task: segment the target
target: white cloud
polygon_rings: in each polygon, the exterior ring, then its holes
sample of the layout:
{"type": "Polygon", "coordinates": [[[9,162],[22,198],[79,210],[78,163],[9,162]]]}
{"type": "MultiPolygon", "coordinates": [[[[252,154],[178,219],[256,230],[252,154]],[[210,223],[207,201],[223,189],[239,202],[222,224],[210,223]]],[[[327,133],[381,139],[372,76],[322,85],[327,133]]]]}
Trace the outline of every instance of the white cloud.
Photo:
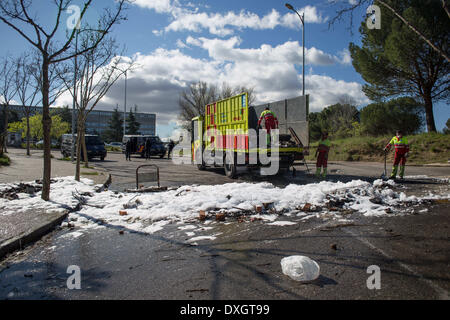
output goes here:
{"type": "MultiPolygon", "coordinates": [[[[202,37],[196,38],[189,36],[186,40],[186,44],[200,47],[208,51],[210,57],[220,62],[233,61],[257,61],[261,63],[278,63],[283,62],[293,64],[302,64],[302,46],[297,42],[289,41],[275,47],[263,43],[260,48],[252,49],[242,49],[237,47],[242,43],[240,38],[235,36],[225,40],[221,39],[210,39],[202,37]]],[[[345,50],[341,52],[336,56],[326,53],[319,49],[314,47],[310,48],[305,48],[306,56],[306,64],[311,65],[327,66],[339,63],[347,63],[344,56],[345,50]]]]}
{"type": "MultiPolygon", "coordinates": [[[[202,81],[220,86],[224,81],[232,86],[243,85],[254,88],[256,95],[256,103],[266,103],[301,95],[302,77],[296,66],[301,65],[301,54],[299,42],[287,42],[278,46],[263,45],[258,48],[246,49],[237,48],[241,42],[240,37],[232,37],[226,40],[187,37],[185,45],[197,46],[207,50],[209,57],[205,59],[195,58],[182,53],[179,49],[169,50],[160,48],[149,54],[137,53],[134,57],[138,66],[134,71],[128,74],[128,97],[127,101],[128,109],[138,104],[140,111],[157,113],[157,125],[167,125],[177,119],[179,113],[178,102],[180,92],[193,82],[202,81]]],[[[360,105],[368,103],[359,83],[337,80],[325,75],[308,74],[306,78],[306,91],[310,96],[310,111],[320,111],[325,107],[338,102],[341,97],[347,96],[353,99],[360,105]]],[[[110,91],[97,108],[101,110],[112,110],[119,103],[119,109],[123,111],[124,82],[122,78],[110,91]]],[[[317,48],[309,48],[307,52],[307,64],[325,65],[336,62],[341,58],[325,53],[317,48]]],[[[71,97],[66,95],[58,100],[57,105],[71,104],[71,97]]]]}
{"type": "Polygon", "coordinates": [[[155,11],[158,13],[169,13],[173,11],[175,9],[179,7],[179,5],[178,1],[168,0],[134,0],[133,4],[134,4],[143,8],[156,10],[155,11]]]}
{"type": "Polygon", "coordinates": [[[189,47],[180,39],[178,39],[176,43],[176,46],[181,49],[189,47]]]}
{"type": "MultiPolygon", "coordinates": [[[[21,103],[13,99],[10,99],[9,104],[10,105],[20,105],[21,103]]],[[[5,104],[5,101],[4,96],[0,95],[0,104],[5,104]]]]}
{"type": "MultiPolygon", "coordinates": [[[[261,17],[254,13],[243,11],[237,13],[230,11],[224,14],[218,13],[197,13],[183,12],[176,16],[175,20],[165,28],[165,32],[175,31],[176,32],[183,31],[200,32],[206,29],[213,35],[226,36],[234,34],[234,28],[239,29],[251,29],[258,30],[273,29],[279,26],[290,28],[299,28],[301,25],[299,19],[295,13],[287,13],[283,15],[273,8],[272,11],[265,16],[261,17]]],[[[327,20],[317,12],[315,7],[308,6],[301,10],[305,12],[305,19],[307,23],[321,23],[327,20]]]]}
{"type": "MultiPolygon", "coordinates": [[[[207,29],[211,34],[224,37],[234,34],[235,29],[251,29],[258,30],[273,29],[279,26],[290,28],[300,28],[301,24],[297,15],[292,12],[288,12],[282,15],[275,9],[262,17],[252,12],[242,10],[238,13],[231,11],[224,13],[212,13],[200,12],[199,8],[191,3],[183,5],[178,0],[135,0],[134,4],[140,7],[153,10],[158,13],[163,13],[171,15],[173,20],[168,26],[164,28],[164,32],[178,32],[183,31],[200,32],[207,29]]],[[[327,21],[328,17],[323,17],[316,7],[309,5],[297,10],[300,14],[305,13],[305,19],[306,23],[322,23],[327,21]]],[[[153,33],[159,35],[163,30],[158,31],[154,29],[153,33]]]]}
{"type": "Polygon", "coordinates": [[[348,49],[345,49],[341,51],[338,54],[340,58],[340,63],[349,65],[353,62],[352,61],[351,55],[348,49]]]}

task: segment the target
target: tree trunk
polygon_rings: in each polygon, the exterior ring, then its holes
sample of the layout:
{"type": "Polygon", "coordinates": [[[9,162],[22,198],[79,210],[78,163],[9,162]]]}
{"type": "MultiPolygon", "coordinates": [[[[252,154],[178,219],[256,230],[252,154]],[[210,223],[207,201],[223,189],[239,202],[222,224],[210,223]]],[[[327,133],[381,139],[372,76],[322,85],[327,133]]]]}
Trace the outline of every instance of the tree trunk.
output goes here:
{"type": "Polygon", "coordinates": [[[75,179],[76,181],[80,181],[80,172],[81,152],[81,146],[82,148],[81,139],[81,134],[82,130],[81,125],[82,122],[80,118],[81,116],[81,112],[79,112],[78,115],[77,135],[76,152],[76,164],[75,179]]]}
{"type": "Polygon", "coordinates": [[[83,123],[82,140],[82,147],[84,160],[85,164],[85,168],[87,168],[89,167],[89,163],[87,150],[85,138],[85,130],[84,121],[83,123]]]}
{"type": "Polygon", "coordinates": [[[27,156],[31,156],[30,149],[30,131],[29,116],[29,112],[27,112],[26,116],[27,130],[26,134],[27,144],[26,146],[27,150],[27,156]]]}
{"type": "Polygon", "coordinates": [[[0,133],[0,156],[3,156],[4,152],[3,151],[4,138],[3,133],[0,133]]]}
{"type": "Polygon", "coordinates": [[[51,168],[51,140],[50,136],[51,126],[51,119],[49,109],[49,93],[50,89],[49,76],[49,65],[48,56],[43,55],[42,74],[42,93],[43,115],[42,121],[43,125],[44,154],[43,182],[42,196],[41,196],[44,201],[50,201],[50,190],[51,168]]]}
{"type": "Polygon", "coordinates": [[[3,146],[2,155],[4,151],[6,154],[7,152],[7,148],[8,130],[8,106],[9,105],[5,104],[4,109],[5,112],[4,113],[5,117],[4,122],[4,133],[2,138],[3,140],[3,146]]]}
{"type": "Polygon", "coordinates": [[[434,116],[433,111],[433,103],[430,90],[425,90],[425,93],[423,97],[424,98],[425,106],[426,119],[427,129],[428,132],[437,132],[435,124],[434,116]]]}

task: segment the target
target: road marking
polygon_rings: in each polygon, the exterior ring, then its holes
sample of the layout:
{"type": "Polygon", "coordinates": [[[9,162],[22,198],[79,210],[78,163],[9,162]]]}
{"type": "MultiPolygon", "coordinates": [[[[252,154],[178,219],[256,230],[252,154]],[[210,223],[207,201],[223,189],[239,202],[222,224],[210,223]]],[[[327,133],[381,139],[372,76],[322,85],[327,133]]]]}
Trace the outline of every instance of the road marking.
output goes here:
{"type": "Polygon", "coordinates": [[[394,261],[401,267],[417,277],[423,282],[429,286],[438,294],[438,298],[442,300],[450,300],[450,297],[448,291],[444,289],[432,281],[427,279],[413,268],[403,263],[398,261],[381,249],[377,247],[371,243],[366,239],[361,237],[356,233],[352,230],[343,229],[343,231],[351,235],[366,245],[370,248],[376,251],[388,259],[394,261]]]}

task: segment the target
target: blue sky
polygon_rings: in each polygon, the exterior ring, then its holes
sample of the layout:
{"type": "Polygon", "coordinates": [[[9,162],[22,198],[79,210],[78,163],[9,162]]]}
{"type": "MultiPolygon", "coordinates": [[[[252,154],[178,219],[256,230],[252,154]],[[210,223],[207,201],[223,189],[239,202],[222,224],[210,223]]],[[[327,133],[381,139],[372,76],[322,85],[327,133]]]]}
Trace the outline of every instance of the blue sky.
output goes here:
{"type": "MultiPolygon", "coordinates": [[[[231,0],[135,0],[126,12],[128,20],[114,27],[112,34],[121,44],[126,46],[125,54],[135,59],[138,67],[129,75],[127,107],[137,105],[139,111],[157,113],[157,133],[162,137],[170,136],[177,125],[178,99],[180,92],[193,82],[202,81],[218,85],[226,82],[232,86],[243,85],[254,88],[258,103],[265,103],[301,95],[302,78],[301,25],[299,18],[284,6],[285,1],[231,0]]],[[[364,81],[354,69],[347,49],[349,42],[360,43],[360,37],[357,29],[363,18],[364,10],[355,13],[353,36],[348,29],[348,20],[328,29],[328,22],[336,10],[330,7],[327,0],[311,1],[289,1],[300,12],[305,11],[306,27],[306,93],[311,95],[311,111],[321,111],[324,107],[349,98],[361,107],[370,103],[361,90],[364,81]]],[[[0,47],[0,56],[15,56],[29,49],[29,45],[13,31],[0,23],[1,41],[9,45],[0,47]]],[[[117,104],[123,110],[124,81],[120,79],[97,108],[111,111],[117,104]]],[[[450,115],[447,104],[441,102],[435,109],[437,128],[442,129],[450,115]]],[[[93,22],[103,7],[110,6],[113,0],[96,1],[87,19],[93,22]]],[[[51,21],[53,12],[43,5],[41,0],[36,8],[40,22],[51,21]]],[[[57,101],[58,105],[71,104],[71,98],[67,93],[57,101]]],[[[73,4],[81,5],[82,1],[73,0],[73,4]]]]}

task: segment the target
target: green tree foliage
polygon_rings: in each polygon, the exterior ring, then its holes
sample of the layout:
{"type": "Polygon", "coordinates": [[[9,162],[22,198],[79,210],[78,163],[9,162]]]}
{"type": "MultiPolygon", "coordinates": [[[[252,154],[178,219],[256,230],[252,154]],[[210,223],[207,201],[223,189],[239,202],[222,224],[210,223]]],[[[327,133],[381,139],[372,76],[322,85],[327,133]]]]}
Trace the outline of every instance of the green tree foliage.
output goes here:
{"type": "MultiPolygon", "coordinates": [[[[52,116],[52,126],[50,134],[52,138],[59,139],[64,133],[69,133],[71,126],[69,123],[62,121],[61,117],[57,115],[52,116]]],[[[36,139],[41,140],[44,135],[42,121],[42,115],[38,114],[29,118],[30,128],[30,136],[36,139]]],[[[9,124],[8,130],[12,132],[22,132],[22,137],[25,138],[26,136],[26,130],[27,126],[26,122],[26,118],[23,118],[22,121],[9,124]]]]}
{"type": "Polygon", "coordinates": [[[61,108],[54,108],[50,110],[50,114],[53,116],[56,115],[60,116],[60,117],[63,122],[72,123],[72,110],[67,106],[65,106],[61,108]]]}
{"type": "MultiPolygon", "coordinates": [[[[381,101],[388,97],[397,97],[407,95],[421,98],[426,115],[426,123],[429,132],[435,132],[436,128],[433,113],[433,103],[440,100],[448,100],[450,91],[448,75],[450,71],[450,64],[444,57],[434,50],[404,23],[395,17],[393,13],[382,6],[381,9],[382,25],[381,29],[369,30],[364,22],[360,29],[362,36],[362,46],[351,43],[349,48],[351,53],[355,70],[362,75],[367,84],[363,86],[363,90],[369,98],[375,101],[381,101]]],[[[436,46],[449,53],[450,20],[438,1],[432,0],[386,0],[386,2],[409,21],[414,21],[415,26],[436,46]]]]}
{"type": "MultiPolygon", "coordinates": [[[[17,112],[13,110],[8,109],[7,112],[8,112],[8,116],[7,119],[9,124],[12,123],[19,121],[20,121],[20,119],[17,112]]],[[[5,108],[1,108],[3,109],[0,112],[0,119],[3,119],[1,120],[0,121],[0,132],[3,132],[4,130],[4,121],[1,121],[6,118],[5,115],[6,111],[5,108]]]]}
{"type": "Polygon", "coordinates": [[[338,138],[344,138],[359,135],[359,128],[354,122],[358,123],[359,119],[359,113],[356,107],[348,104],[341,104],[339,103],[328,107],[318,113],[310,113],[309,118],[310,138],[313,142],[319,140],[323,131],[327,131],[331,137],[338,138]]]}
{"type": "Polygon", "coordinates": [[[446,126],[443,130],[444,134],[450,134],[450,118],[449,118],[446,123],[446,126]]]}
{"type": "Polygon", "coordinates": [[[127,134],[132,135],[138,135],[139,133],[140,124],[141,123],[137,122],[135,115],[131,109],[130,112],[126,120],[127,126],[127,131],[126,129],[127,134]]]}
{"type": "Polygon", "coordinates": [[[111,142],[118,142],[122,141],[123,129],[123,121],[121,115],[121,114],[118,109],[119,108],[115,108],[111,118],[108,123],[108,128],[104,136],[105,140],[111,142]]]}
{"type": "Polygon", "coordinates": [[[361,110],[361,124],[365,133],[374,136],[378,136],[388,134],[393,134],[397,130],[402,130],[406,134],[413,134],[417,132],[421,129],[423,122],[423,110],[422,105],[413,99],[411,98],[405,97],[403,98],[394,99],[384,103],[383,102],[370,104],[361,110]]]}

